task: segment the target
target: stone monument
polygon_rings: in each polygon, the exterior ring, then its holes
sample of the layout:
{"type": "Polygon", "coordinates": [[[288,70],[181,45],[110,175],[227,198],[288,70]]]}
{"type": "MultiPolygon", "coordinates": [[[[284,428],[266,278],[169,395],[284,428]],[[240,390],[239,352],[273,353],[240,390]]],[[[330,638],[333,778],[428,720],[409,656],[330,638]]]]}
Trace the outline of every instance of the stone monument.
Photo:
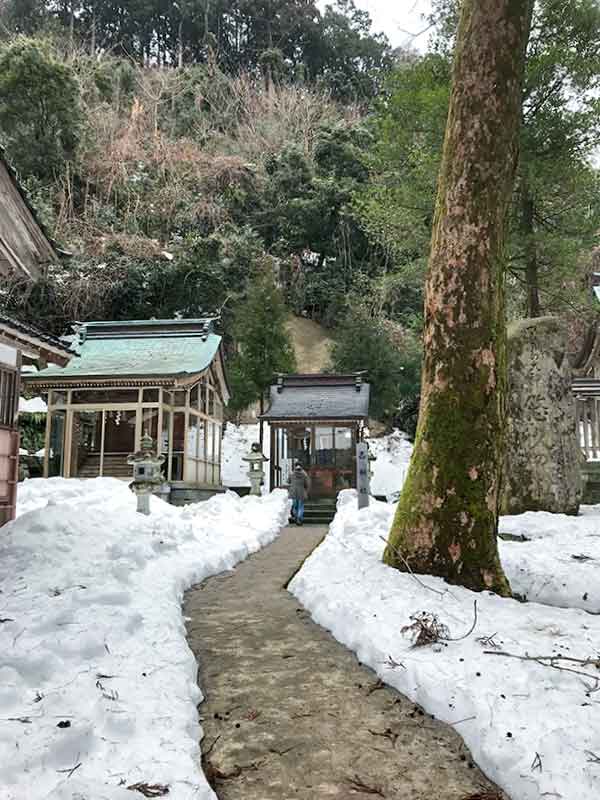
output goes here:
{"type": "Polygon", "coordinates": [[[581,456],[576,431],[576,408],[571,386],[572,380],[571,368],[567,354],[567,329],[563,321],[554,317],[521,320],[508,326],[508,388],[506,441],[503,490],[501,497],[501,514],[518,514],[528,511],[546,511],[555,513],[578,514],[582,493],[582,485],[580,467],[581,456]]]}
{"type": "Polygon", "coordinates": [[[370,468],[369,457],[370,455],[367,443],[363,441],[356,444],[356,458],[358,506],[359,509],[368,507],[370,498],[370,468]]]}

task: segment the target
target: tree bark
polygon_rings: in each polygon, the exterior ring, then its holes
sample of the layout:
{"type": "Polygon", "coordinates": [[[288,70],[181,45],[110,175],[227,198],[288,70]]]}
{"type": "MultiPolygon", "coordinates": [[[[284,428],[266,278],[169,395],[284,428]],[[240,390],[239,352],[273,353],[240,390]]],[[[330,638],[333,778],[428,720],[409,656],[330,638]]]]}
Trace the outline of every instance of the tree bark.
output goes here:
{"type": "Polygon", "coordinates": [[[506,596],[511,593],[498,556],[497,531],[506,389],[506,334],[504,300],[504,239],[517,159],[525,54],[531,21],[533,0],[463,0],[456,48],[452,92],[439,183],[425,296],[424,353],[421,408],[414,452],[384,556],[384,562],[399,569],[439,576],[474,590],[490,590],[506,596]]]}
{"type": "Polygon", "coordinates": [[[261,451],[262,453],[264,442],[264,422],[262,416],[264,413],[264,393],[262,390],[260,394],[259,405],[259,413],[260,417],[259,426],[259,440],[261,451]]]}
{"type": "Polygon", "coordinates": [[[542,316],[539,295],[539,282],[537,253],[534,224],[535,202],[525,181],[522,188],[521,205],[522,216],[521,220],[522,230],[525,237],[525,272],[527,291],[527,316],[533,318],[542,316]]]}
{"type": "Polygon", "coordinates": [[[96,58],[96,26],[95,5],[96,4],[92,3],[91,12],[92,16],[91,31],[90,54],[92,58],[96,58]]]}
{"type": "Polygon", "coordinates": [[[183,52],[184,48],[183,43],[183,28],[184,18],[182,13],[178,28],[178,67],[181,71],[183,68],[183,52]]]}

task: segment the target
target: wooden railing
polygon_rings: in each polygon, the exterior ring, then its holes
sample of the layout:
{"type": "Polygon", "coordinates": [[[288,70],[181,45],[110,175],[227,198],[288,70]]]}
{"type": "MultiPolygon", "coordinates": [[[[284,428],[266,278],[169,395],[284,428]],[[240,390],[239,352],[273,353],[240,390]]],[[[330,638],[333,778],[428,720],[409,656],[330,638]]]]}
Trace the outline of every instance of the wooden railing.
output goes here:
{"type": "Polygon", "coordinates": [[[573,381],[573,391],[575,395],[577,428],[580,446],[587,462],[600,461],[600,380],[578,378],[573,381]]]}

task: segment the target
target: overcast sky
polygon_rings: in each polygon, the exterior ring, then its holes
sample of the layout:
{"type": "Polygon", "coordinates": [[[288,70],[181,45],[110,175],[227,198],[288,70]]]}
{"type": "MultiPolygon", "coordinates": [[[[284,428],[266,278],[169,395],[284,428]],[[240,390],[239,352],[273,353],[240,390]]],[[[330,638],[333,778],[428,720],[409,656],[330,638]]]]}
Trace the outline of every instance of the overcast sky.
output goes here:
{"type": "MultiPolygon", "coordinates": [[[[431,5],[430,0],[354,0],[357,6],[368,11],[373,19],[373,27],[375,32],[384,31],[393,46],[406,45],[412,43],[417,49],[424,49],[427,41],[427,33],[413,40],[410,34],[417,34],[426,27],[423,17],[430,11],[431,5]]],[[[327,6],[327,0],[320,0],[319,7],[327,6]]]]}

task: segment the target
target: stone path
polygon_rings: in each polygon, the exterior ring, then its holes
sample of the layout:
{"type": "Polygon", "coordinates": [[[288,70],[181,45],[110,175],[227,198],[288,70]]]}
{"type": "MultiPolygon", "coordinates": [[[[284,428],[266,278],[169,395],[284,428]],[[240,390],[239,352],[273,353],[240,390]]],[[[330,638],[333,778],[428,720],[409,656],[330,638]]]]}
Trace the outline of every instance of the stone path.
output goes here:
{"type": "Polygon", "coordinates": [[[426,715],[410,701],[377,681],[376,677],[326,631],[312,622],[309,615],[283,586],[326,532],[326,528],[287,528],[275,542],[237,567],[235,571],[212,578],[188,592],[185,605],[190,645],[200,664],[199,682],[207,698],[199,708],[205,735],[202,745],[204,770],[221,800],[319,800],[330,797],[339,800],[458,800],[490,792],[489,798],[502,797],[471,762],[470,756],[456,732],[426,715]]]}

